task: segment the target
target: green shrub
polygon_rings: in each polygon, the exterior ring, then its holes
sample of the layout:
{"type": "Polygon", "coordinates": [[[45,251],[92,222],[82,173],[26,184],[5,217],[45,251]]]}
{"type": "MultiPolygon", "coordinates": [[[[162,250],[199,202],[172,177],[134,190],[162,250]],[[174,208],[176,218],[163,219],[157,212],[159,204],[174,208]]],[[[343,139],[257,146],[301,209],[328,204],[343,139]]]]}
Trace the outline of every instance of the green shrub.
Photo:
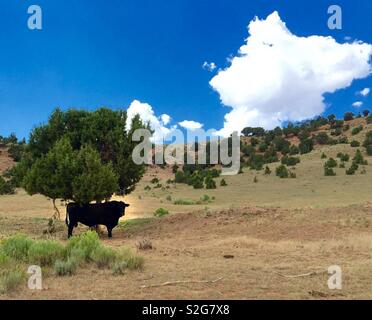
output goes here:
{"type": "Polygon", "coordinates": [[[125,271],[128,267],[128,265],[126,261],[118,261],[113,264],[112,269],[113,275],[117,276],[126,274],[125,273],[125,271]]]}
{"type": "Polygon", "coordinates": [[[343,162],[348,162],[350,159],[350,154],[349,156],[346,152],[345,154],[343,153],[338,153],[337,155],[337,159],[338,158],[343,162]]]}
{"type": "Polygon", "coordinates": [[[360,133],[363,129],[363,126],[359,126],[352,129],[352,135],[356,135],[360,133]]]}
{"type": "Polygon", "coordinates": [[[286,156],[282,158],[281,163],[288,166],[294,166],[298,164],[299,162],[300,164],[300,158],[296,157],[290,157],[286,156]]]}
{"type": "Polygon", "coordinates": [[[209,195],[205,194],[206,195],[204,195],[199,199],[203,202],[211,202],[211,199],[209,195]]]}
{"type": "Polygon", "coordinates": [[[196,203],[195,201],[186,199],[178,199],[174,201],[173,204],[176,205],[195,205],[196,203]]]}
{"type": "Polygon", "coordinates": [[[266,165],[264,174],[267,175],[271,175],[271,169],[267,166],[266,165]]]}
{"type": "Polygon", "coordinates": [[[35,264],[42,266],[50,266],[54,264],[56,260],[63,258],[64,252],[64,248],[59,242],[55,241],[45,240],[40,240],[42,241],[37,241],[33,243],[30,247],[28,252],[29,262],[35,264]]]}
{"type": "Polygon", "coordinates": [[[353,140],[350,145],[352,146],[350,147],[357,148],[355,147],[360,147],[360,142],[359,142],[355,140],[353,140]]]}
{"type": "Polygon", "coordinates": [[[151,189],[151,187],[147,185],[144,189],[146,191],[150,191],[151,189]]]}
{"type": "Polygon", "coordinates": [[[0,278],[0,293],[3,294],[8,293],[15,290],[22,284],[25,279],[25,273],[20,270],[17,268],[18,269],[6,271],[0,278]]]}
{"type": "Polygon", "coordinates": [[[289,154],[292,155],[296,155],[300,153],[300,151],[298,147],[294,145],[293,144],[290,148],[290,150],[289,154]]]}
{"type": "Polygon", "coordinates": [[[368,145],[366,148],[367,154],[370,156],[372,156],[372,145],[368,145]]]}
{"type": "Polygon", "coordinates": [[[95,249],[92,254],[92,260],[98,267],[99,268],[106,268],[111,266],[115,261],[117,256],[116,252],[112,249],[107,247],[101,246],[95,249]]]}
{"type": "Polygon", "coordinates": [[[217,188],[216,183],[213,179],[213,178],[209,176],[207,177],[206,177],[205,181],[206,189],[215,189],[217,188]]]}
{"type": "Polygon", "coordinates": [[[353,162],[351,166],[347,171],[346,169],[346,174],[349,175],[354,175],[359,168],[359,165],[357,163],[353,162]]]}
{"type": "Polygon", "coordinates": [[[127,268],[130,270],[139,270],[143,268],[144,260],[144,258],[135,254],[131,249],[127,248],[121,248],[118,253],[117,260],[119,262],[126,262],[127,268]]]}
{"type": "Polygon", "coordinates": [[[169,214],[169,211],[163,208],[159,208],[154,212],[154,216],[160,218],[164,216],[169,214]]]}
{"type": "Polygon", "coordinates": [[[321,159],[327,159],[327,155],[323,152],[321,156],[321,159]]]}
{"type": "Polygon", "coordinates": [[[220,186],[223,187],[227,186],[227,183],[225,179],[222,179],[220,182],[220,186]]]}
{"type": "Polygon", "coordinates": [[[330,157],[326,163],[325,163],[324,167],[332,168],[336,168],[338,165],[337,161],[335,159],[331,158],[330,157]]]}
{"type": "Polygon", "coordinates": [[[281,178],[288,178],[289,176],[289,172],[286,166],[284,165],[280,165],[280,166],[276,168],[276,176],[280,177],[281,178]]]}
{"type": "Polygon", "coordinates": [[[78,265],[74,259],[68,259],[67,261],[57,260],[54,265],[54,272],[55,272],[57,276],[71,276],[75,274],[78,265]]]}
{"type": "Polygon", "coordinates": [[[12,185],[11,181],[6,181],[0,174],[0,195],[5,195],[14,194],[15,190],[14,186],[12,185]]]}
{"type": "Polygon", "coordinates": [[[154,177],[151,181],[152,184],[159,184],[160,180],[159,179],[155,177],[155,179],[154,177]]]}
{"type": "Polygon", "coordinates": [[[354,163],[358,164],[359,165],[366,165],[368,164],[366,160],[364,160],[364,158],[360,150],[358,149],[356,152],[355,157],[353,159],[354,163]]]}
{"type": "Polygon", "coordinates": [[[66,255],[67,256],[69,257],[74,249],[79,249],[80,254],[84,257],[84,261],[86,262],[90,262],[91,260],[92,254],[101,244],[99,240],[99,237],[97,233],[93,231],[89,231],[79,236],[75,236],[69,239],[65,249],[66,255]]]}
{"type": "Polygon", "coordinates": [[[349,142],[348,138],[345,136],[343,136],[339,138],[338,143],[341,144],[348,144],[349,142]]]}
{"type": "Polygon", "coordinates": [[[17,234],[19,235],[12,236],[2,242],[2,251],[8,256],[18,261],[20,261],[27,262],[28,258],[28,252],[33,242],[33,241],[26,236],[25,235],[17,234]]]}
{"type": "Polygon", "coordinates": [[[336,172],[331,168],[326,166],[324,168],[324,175],[327,176],[336,176],[336,172]]]}
{"type": "Polygon", "coordinates": [[[171,202],[172,200],[172,196],[170,195],[169,194],[166,198],[167,201],[171,202]]]}

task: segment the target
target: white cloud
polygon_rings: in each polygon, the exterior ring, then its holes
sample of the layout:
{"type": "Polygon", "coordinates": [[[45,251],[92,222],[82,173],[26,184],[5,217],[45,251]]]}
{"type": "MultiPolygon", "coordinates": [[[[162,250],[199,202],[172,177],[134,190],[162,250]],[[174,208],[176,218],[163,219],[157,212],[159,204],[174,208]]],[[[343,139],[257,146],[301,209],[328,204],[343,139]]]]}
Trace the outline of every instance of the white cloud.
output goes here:
{"type": "Polygon", "coordinates": [[[359,107],[363,106],[363,102],[359,101],[357,101],[353,103],[352,106],[357,108],[361,108],[359,107]]]}
{"type": "Polygon", "coordinates": [[[217,68],[216,64],[214,62],[210,62],[210,63],[205,61],[202,66],[203,68],[204,69],[205,69],[212,72],[213,71],[217,68]]]}
{"type": "Polygon", "coordinates": [[[364,89],[358,92],[358,94],[362,95],[364,97],[368,96],[370,92],[370,88],[364,88],[364,89]]]}
{"type": "Polygon", "coordinates": [[[131,104],[127,110],[127,128],[131,128],[131,121],[135,115],[139,115],[142,121],[149,124],[152,130],[154,130],[153,141],[158,142],[162,141],[162,139],[172,134],[173,131],[177,126],[166,127],[169,123],[171,119],[170,115],[164,114],[159,117],[156,116],[152,107],[152,106],[146,103],[143,103],[135,99],[131,104]]]}
{"type": "Polygon", "coordinates": [[[249,23],[249,36],[237,55],[231,59],[231,66],[221,71],[210,81],[210,85],[218,92],[222,103],[232,109],[225,117],[224,127],[219,131],[219,135],[226,136],[236,130],[240,131],[247,126],[261,126],[269,129],[279,125],[284,121],[299,121],[311,118],[322,113],[325,109],[324,93],[333,93],[337,90],[350,86],[353,80],[367,77],[371,72],[371,66],[368,61],[372,53],[372,45],[358,42],[339,44],[331,37],[316,36],[298,37],[289,31],[276,11],[263,20],[255,19],[249,23]]]}
{"type": "Polygon", "coordinates": [[[195,121],[183,120],[185,121],[179,122],[179,124],[180,126],[186,129],[191,131],[201,129],[203,126],[204,125],[200,123],[195,121]]]}
{"type": "Polygon", "coordinates": [[[162,116],[160,117],[164,125],[170,124],[168,123],[171,121],[171,117],[169,115],[165,114],[162,114],[164,115],[160,115],[162,116]]]}

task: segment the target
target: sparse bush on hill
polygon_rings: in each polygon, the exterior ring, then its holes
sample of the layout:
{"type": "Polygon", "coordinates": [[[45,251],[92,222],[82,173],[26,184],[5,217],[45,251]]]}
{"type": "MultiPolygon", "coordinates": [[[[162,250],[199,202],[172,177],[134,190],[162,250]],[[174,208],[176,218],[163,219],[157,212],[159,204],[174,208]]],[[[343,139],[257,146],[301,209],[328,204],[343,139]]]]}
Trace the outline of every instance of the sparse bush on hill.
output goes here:
{"type": "Polygon", "coordinates": [[[294,145],[291,145],[290,150],[290,155],[296,155],[300,153],[300,151],[298,147],[294,145]]]}
{"type": "Polygon", "coordinates": [[[292,157],[286,156],[282,158],[281,163],[288,166],[294,166],[298,164],[299,162],[300,164],[300,158],[296,157],[292,157]]]}
{"type": "Polygon", "coordinates": [[[363,110],[363,112],[362,112],[364,117],[368,117],[370,113],[370,111],[366,109],[367,110],[363,110]]]}
{"type": "Polygon", "coordinates": [[[313,143],[312,139],[306,139],[302,141],[301,142],[299,145],[299,149],[301,154],[305,154],[310,153],[313,149],[313,143]]]}
{"type": "Polygon", "coordinates": [[[276,176],[280,177],[281,178],[288,178],[289,176],[289,171],[285,165],[280,165],[280,166],[276,168],[276,176]]]}
{"type": "Polygon", "coordinates": [[[344,116],[344,121],[350,121],[354,119],[354,113],[350,112],[346,112],[344,116]]]}
{"type": "Polygon", "coordinates": [[[271,170],[267,165],[265,168],[265,170],[264,174],[267,175],[271,175],[272,171],[271,170]]]}
{"type": "Polygon", "coordinates": [[[155,177],[155,179],[154,177],[151,181],[151,184],[159,184],[160,180],[159,179],[155,177]]]}
{"type": "Polygon", "coordinates": [[[327,155],[323,152],[321,156],[321,159],[327,159],[327,155]]]}
{"type": "Polygon", "coordinates": [[[215,189],[217,188],[216,183],[212,178],[213,177],[207,176],[205,179],[206,190],[207,189],[215,189]]]}
{"type": "Polygon", "coordinates": [[[358,163],[357,165],[354,161],[351,166],[347,171],[346,169],[346,175],[354,175],[359,168],[358,163]]]}
{"type": "Polygon", "coordinates": [[[338,165],[337,161],[335,159],[331,158],[330,157],[326,163],[325,163],[324,167],[327,168],[336,168],[338,165]]]}
{"type": "Polygon", "coordinates": [[[341,128],[337,128],[333,130],[332,129],[331,134],[332,136],[336,136],[337,137],[341,135],[342,133],[342,132],[341,128]]]}
{"type": "Polygon", "coordinates": [[[336,172],[331,168],[326,166],[324,168],[324,175],[327,176],[336,176],[336,172]]]}
{"type": "Polygon", "coordinates": [[[329,137],[327,133],[326,132],[322,132],[320,133],[315,136],[315,140],[318,144],[323,145],[325,145],[329,143],[329,137]]]}
{"type": "Polygon", "coordinates": [[[348,138],[345,136],[343,136],[339,138],[338,141],[339,144],[348,144],[349,142],[348,138]]]}
{"type": "Polygon", "coordinates": [[[225,179],[222,179],[220,183],[220,186],[223,187],[227,186],[227,183],[225,179]]]}
{"type": "Polygon", "coordinates": [[[160,218],[164,216],[169,214],[169,211],[166,209],[162,208],[158,208],[154,213],[154,216],[160,218]]]}
{"type": "Polygon", "coordinates": [[[362,165],[367,165],[368,163],[364,158],[361,151],[358,149],[356,152],[354,159],[353,157],[353,161],[355,164],[362,165]]]}
{"type": "Polygon", "coordinates": [[[355,140],[353,140],[350,145],[351,147],[355,148],[360,147],[360,142],[359,142],[355,140]]]}
{"type": "Polygon", "coordinates": [[[352,135],[356,135],[360,133],[363,129],[363,126],[359,125],[361,126],[356,127],[352,129],[352,135]]]}
{"type": "Polygon", "coordinates": [[[14,186],[12,184],[10,180],[6,181],[0,174],[0,195],[5,195],[14,194],[15,190],[14,186]]]}
{"type": "Polygon", "coordinates": [[[350,159],[350,155],[346,153],[345,154],[343,153],[339,153],[337,154],[337,158],[338,158],[343,162],[348,162],[350,159]]]}

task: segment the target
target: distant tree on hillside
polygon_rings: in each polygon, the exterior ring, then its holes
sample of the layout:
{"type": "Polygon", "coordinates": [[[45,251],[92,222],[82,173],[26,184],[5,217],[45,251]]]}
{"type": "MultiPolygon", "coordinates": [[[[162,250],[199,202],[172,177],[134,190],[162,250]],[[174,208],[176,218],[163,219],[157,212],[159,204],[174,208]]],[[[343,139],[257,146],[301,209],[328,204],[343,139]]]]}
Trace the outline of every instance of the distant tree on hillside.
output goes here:
{"type": "Polygon", "coordinates": [[[364,117],[368,117],[370,113],[370,111],[368,110],[363,110],[363,115],[364,117]]]}
{"type": "Polygon", "coordinates": [[[344,115],[344,121],[350,121],[354,119],[354,113],[350,112],[346,112],[344,115]]]}

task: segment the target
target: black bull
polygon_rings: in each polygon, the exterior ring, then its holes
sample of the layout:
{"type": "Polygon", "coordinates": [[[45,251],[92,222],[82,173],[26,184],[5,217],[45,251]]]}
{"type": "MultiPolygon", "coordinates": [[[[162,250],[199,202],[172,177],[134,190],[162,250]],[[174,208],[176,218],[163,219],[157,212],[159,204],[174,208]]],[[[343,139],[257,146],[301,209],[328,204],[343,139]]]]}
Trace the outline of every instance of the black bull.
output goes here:
{"type": "Polygon", "coordinates": [[[75,203],[68,203],[66,210],[66,224],[68,227],[68,237],[70,238],[72,235],[73,229],[78,226],[78,222],[90,227],[98,225],[103,225],[107,227],[109,237],[112,238],[112,231],[118,224],[120,218],[125,215],[125,208],[130,205],[123,202],[113,201],[111,202],[102,203],[83,205],[79,205],[75,203]]]}

